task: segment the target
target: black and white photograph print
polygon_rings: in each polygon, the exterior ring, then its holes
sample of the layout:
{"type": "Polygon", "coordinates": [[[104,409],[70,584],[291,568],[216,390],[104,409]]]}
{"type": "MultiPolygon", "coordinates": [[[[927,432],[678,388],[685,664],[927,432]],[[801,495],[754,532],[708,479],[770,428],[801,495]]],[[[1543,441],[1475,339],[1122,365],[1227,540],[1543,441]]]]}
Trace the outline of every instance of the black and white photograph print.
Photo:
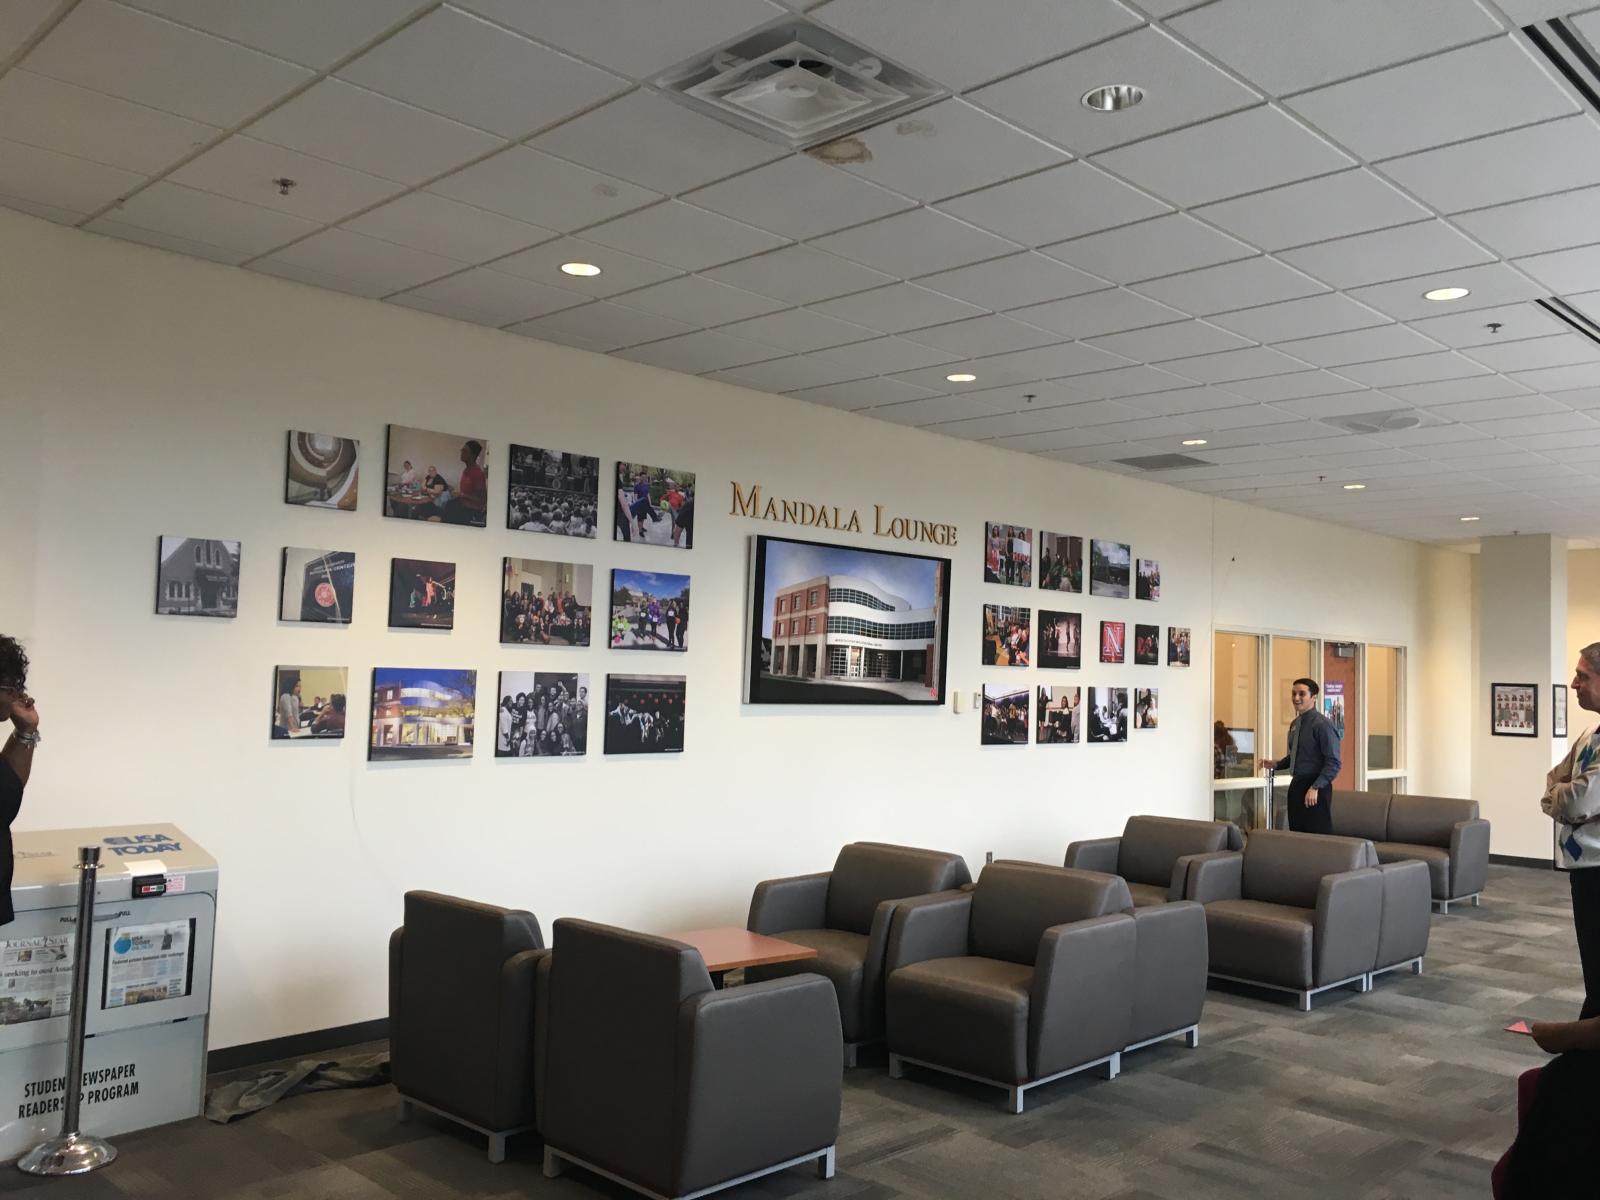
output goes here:
{"type": "Polygon", "coordinates": [[[289,431],[284,501],[289,504],[352,511],[357,508],[360,443],[355,439],[326,434],[289,431]]]}
{"type": "Polygon", "coordinates": [[[1027,608],[993,605],[984,605],[983,612],[982,665],[987,666],[1014,667],[1028,667],[1030,660],[1030,644],[1031,610],[1027,608]]]}
{"type": "Polygon", "coordinates": [[[276,740],[339,739],[344,738],[348,693],[348,670],[344,667],[277,666],[274,673],[271,737],[276,740]]]}
{"type": "Polygon", "coordinates": [[[1121,664],[1125,662],[1126,638],[1126,626],[1124,622],[1102,620],[1100,624],[1100,647],[1099,662],[1107,664],[1121,664]]]}
{"type": "Polygon", "coordinates": [[[1044,589],[1075,593],[1081,593],[1083,589],[1083,540],[1081,536],[1071,536],[1041,530],[1039,534],[1039,586],[1044,589]]]}
{"type": "Polygon", "coordinates": [[[1129,598],[1131,558],[1131,549],[1128,544],[1099,539],[1091,539],[1090,595],[1112,598],[1129,598]]]}
{"type": "Polygon", "coordinates": [[[1027,587],[1032,587],[1032,557],[1033,529],[1026,527],[990,522],[985,525],[986,538],[984,582],[1027,587]]]}
{"type": "Polygon", "coordinates": [[[503,560],[502,608],[500,641],[503,645],[588,646],[591,642],[593,569],[592,565],[508,557],[503,560]]]}
{"type": "Polygon", "coordinates": [[[1191,665],[1191,628],[1168,626],[1167,631],[1167,666],[1187,668],[1191,665]]]}
{"type": "Polygon", "coordinates": [[[423,628],[449,630],[453,628],[457,564],[453,562],[394,558],[392,562],[389,607],[389,627],[394,628],[423,628]]]}
{"type": "Polygon", "coordinates": [[[509,449],[507,523],[509,529],[576,537],[595,538],[597,530],[599,461],[597,457],[512,444],[509,449]]]}
{"type": "Polygon", "coordinates": [[[1039,618],[1037,666],[1042,669],[1078,669],[1081,665],[1081,642],[1082,622],[1081,613],[1040,610],[1039,618]]]}
{"type": "Polygon", "coordinates": [[[606,683],[604,754],[623,754],[679,753],[684,750],[686,711],[686,677],[663,675],[608,675],[606,683]]]}
{"type": "Polygon", "coordinates": [[[1148,665],[1155,666],[1160,664],[1160,627],[1156,625],[1135,624],[1134,663],[1138,665],[1148,665]]]}
{"type": "Polygon", "coordinates": [[[1088,726],[1087,741],[1091,743],[1124,743],[1128,737],[1128,692],[1126,688],[1114,687],[1089,688],[1088,703],[1089,710],[1087,720],[1088,726]]]}
{"type": "Polygon", "coordinates": [[[429,760],[471,758],[474,746],[476,671],[435,668],[376,668],[373,672],[372,712],[368,761],[429,760]]]}
{"type": "Polygon", "coordinates": [[[163,615],[233,618],[237,616],[240,573],[241,543],[236,540],[192,538],[162,535],[159,544],[156,614],[163,615]]]}
{"type": "Polygon", "coordinates": [[[612,573],[610,616],[610,644],[613,649],[685,651],[690,603],[690,575],[634,570],[615,569],[612,573]]]}
{"type": "Polygon", "coordinates": [[[614,540],[686,549],[692,548],[694,529],[695,475],[691,472],[631,463],[618,462],[615,474],[614,540]]]}
{"type": "Polygon", "coordinates": [[[980,740],[982,745],[1027,745],[1029,738],[1029,689],[1025,686],[1019,687],[985,683],[983,687],[983,705],[980,740]]]}
{"type": "Polygon", "coordinates": [[[1161,596],[1161,577],[1159,561],[1141,558],[1137,560],[1136,581],[1136,600],[1159,601],[1161,596]]]}
{"type": "Polygon", "coordinates": [[[1511,684],[1493,683],[1491,693],[1491,734],[1499,736],[1537,737],[1537,702],[1538,688],[1532,684],[1511,684]]]}
{"type": "Polygon", "coordinates": [[[1159,688],[1135,688],[1134,693],[1134,724],[1136,729],[1149,730],[1159,728],[1159,688]]]}
{"type": "Polygon", "coordinates": [[[581,673],[515,671],[500,673],[496,719],[495,758],[574,757],[586,754],[589,710],[589,675],[581,673]]]}
{"type": "Polygon", "coordinates": [[[476,527],[486,527],[487,497],[488,443],[482,438],[435,432],[390,424],[388,431],[385,489],[385,516],[476,527]]]}
{"type": "Polygon", "coordinates": [[[1081,740],[1081,689],[1076,686],[1040,686],[1037,690],[1037,718],[1035,744],[1075,744],[1081,740]]]}
{"type": "Polygon", "coordinates": [[[285,547],[283,552],[279,619],[283,621],[331,624],[349,624],[352,619],[353,590],[356,559],[354,552],[285,547]]]}

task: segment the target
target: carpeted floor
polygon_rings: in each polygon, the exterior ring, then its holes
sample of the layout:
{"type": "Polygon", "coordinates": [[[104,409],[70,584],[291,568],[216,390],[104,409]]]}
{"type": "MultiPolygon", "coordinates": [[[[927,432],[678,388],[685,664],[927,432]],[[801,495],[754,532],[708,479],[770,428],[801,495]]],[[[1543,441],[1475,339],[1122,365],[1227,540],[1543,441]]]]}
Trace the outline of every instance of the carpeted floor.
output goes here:
{"type": "MultiPolygon", "coordinates": [[[[1483,906],[1434,917],[1425,975],[1383,975],[1373,993],[1327,992],[1306,1015],[1287,1002],[1241,989],[1210,992],[1198,1051],[1171,1042],[1126,1056],[1119,1079],[1073,1078],[1030,1092],[1024,1116],[1003,1114],[1000,1092],[910,1068],[904,1081],[888,1080],[881,1050],[846,1075],[837,1177],[823,1183],[803,1167],[741,1188],[734,1196],[885,1200],[897,1197],[1074,1197],[1078,1200],[1209,1200],[1216,1197],[1430,1200],[1488,1196],[1488,1170],[1514,1133],[1514,1077],[1543,1057],[1528,1039],[1501,1031],[1514,1018],[1568,1019],[1577,1013],[1582,993],[1565,878],[1549,871],[1495,866],[1483,906]]],[[[515,1139],[506,1164],[490,1166],[481,1140],[425,1115],[399,1125],[392,1088],[305,1095],[226,1127],[195,1121],[117,1138],[122,1155],[112,1167],[85,1179],[44,1181],[0,1170],[0,1194],[30,1197],[174,1200],[509,1200],[513,1197],[624,1197],[627,1191],[576,1171],[554,1182],[542,1178],[536,1138],[515,1139]]]]}

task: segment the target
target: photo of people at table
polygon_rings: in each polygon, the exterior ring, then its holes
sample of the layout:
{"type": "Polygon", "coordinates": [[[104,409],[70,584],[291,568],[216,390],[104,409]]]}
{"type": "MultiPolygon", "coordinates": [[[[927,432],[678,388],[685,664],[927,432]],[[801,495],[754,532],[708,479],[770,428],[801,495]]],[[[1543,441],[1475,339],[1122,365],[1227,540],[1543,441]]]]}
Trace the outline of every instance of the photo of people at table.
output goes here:
{"type": "Polygon", "coordinates": [[[392,560],[390,598],[389,626],[393,628],[453,629],[455,597],[456,564],[452,562],[396,558],[392,560]]]}
{"type": "Polygon", "coordinates": [[[1031,608],[985,605],[983,609],[982,662],[984,666],[1025,667],[1029,666],[1030,646],[1031,608]]]}
{"type": "Polygon", "coordinates": [[[348,689],[348,669],[341,667],[277,666],[274,673],[272,739],[291,740],[315,738],[340,739],[344,738],[348,689]]]}
{"type": "Polygon", "coordinates": [[[486,439],[428,431],[392,424],[388,427],[385,516],[484,528],[486,524],[487,498],[488,446],[486,439]]]}
{"type": "Polygon", "coordinates": [[[500,672],[496,728],[495,757],[572,757],[586,754],[589,706],[589,675],[579,673],[539,672],[500,672]]]}
{"type": "Polygon", "coordinates": [[[1031,528],[1006,524],[986,523],[985,582],[1032,587],[1032,552],[1033,532],[1031,528]]]}
{"type": "Polygon", "coordinates": [[[643,543],[682,549],[692,548],[694,528],[695,475],[691,472],[650,466],[644,464],[619,462],[616,466],[614,540],[643,543]]]}
{"type": "Polygon", "coordinates": [[[507,527],[512,529],[566,536],[592,538],[596,537],[599,481],[599,461],[597,457],[512,444],[509,449],[507,527]]]}
{"type": "Polygon", "coordinates": [[[686,707],[686,678],[682,676],[650,675],[608,675],[606,687],[606,714],[604,754],[676,753],[684,750],[686,707]]]}
{"type": "Polygon", "coordinates": [[[1041,530],[1039,536],[1039,586],[1044,589],[1081,593],[1083,589],[1083,540],[1081,536],[1070,536],[1041,530]]]}
{"type": "Polygon", "coordinates": [[[1080,741],[1081,689],[1076,686],[1042,686],[1037,689],[1037,719],[1035,744],[1072,744],[1080,741]]]}
{"type": "Polygon", "coordinates": [[[589,646],[591,640],[593,567],[589,565],[505,557],[504,561],[500,642],[504,644],[551,646],[589,646]]]}
{"type": "Polygon", "coordinates": [[[635,570],[614,569],[612,573],[612,589],[610,611],[610,644],[612,648],[672,651],[685,651],[690,603],[690,576],[635,570]]]}
{"type": "Polygon", "coordinates": [[[1087,741],[1091,743],[1126,742],[1128,735],[1128,721],[1127,717],[1128,693],[1126,688],[1091,688],[1089,692],[1088,734],[1087,741]]]}
{"type": "Polygon", "coordinates": [[[1167,666],[1189,668],[1191,661],[1191,630],[1187,627],[1167,627],[1167,666]]]}
{"type": "Polygon", "coordinates": [[[1043,669],[1078,669],[1081,664],[1081,613],[1041,610],[1039,616],[1039,650],[1037,666],[1043,669]]]}
{"type": "Polygon", "coordinates": [[[1160,665],[1160,627],[1156,625],[1135,624],[1134,663],[1138,665],[1160,665]]]}
{"type": "Polygon", "coordinates": [[[1028,689],[986,683],[983,687],[983,709],[980,741],[982,745],[1024,745],[1028,744],[1029,696],[1028,689]]]}

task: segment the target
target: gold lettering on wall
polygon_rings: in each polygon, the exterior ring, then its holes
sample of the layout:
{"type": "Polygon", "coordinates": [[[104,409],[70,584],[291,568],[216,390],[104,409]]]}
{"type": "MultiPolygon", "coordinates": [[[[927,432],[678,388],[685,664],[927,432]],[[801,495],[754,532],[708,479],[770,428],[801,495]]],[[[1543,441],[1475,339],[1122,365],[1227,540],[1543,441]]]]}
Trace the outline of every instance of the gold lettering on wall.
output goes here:
{"type": "MultiPolygon", "coordinates": [[[[732,498],[729,513],[734,516],[857,533],[862,532],[860,510],[798,499],[764,496],[760,483],[746,486],[732,480],[732,498]]],[[[934,522],[917,518],[886,514],[883,505],[873,504],[873,532],[874,536],[953,547],[957,544],[957,528],[954,524],[934,522]]]]}

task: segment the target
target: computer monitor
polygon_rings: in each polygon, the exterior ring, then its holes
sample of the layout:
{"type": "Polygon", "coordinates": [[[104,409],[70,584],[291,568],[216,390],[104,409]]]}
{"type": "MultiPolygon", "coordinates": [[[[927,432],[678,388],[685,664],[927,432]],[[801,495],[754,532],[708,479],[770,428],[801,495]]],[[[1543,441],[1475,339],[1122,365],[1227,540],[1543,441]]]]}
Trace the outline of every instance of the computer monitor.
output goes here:
{"type": "Polygon", "coordinates": [[[1238,754],[1242,756],[1253,756],[1255,752],[1255,731],[1251,729],[1239,729],[1229,728],[1228,732],[1233,739],[1238,754]]]}

